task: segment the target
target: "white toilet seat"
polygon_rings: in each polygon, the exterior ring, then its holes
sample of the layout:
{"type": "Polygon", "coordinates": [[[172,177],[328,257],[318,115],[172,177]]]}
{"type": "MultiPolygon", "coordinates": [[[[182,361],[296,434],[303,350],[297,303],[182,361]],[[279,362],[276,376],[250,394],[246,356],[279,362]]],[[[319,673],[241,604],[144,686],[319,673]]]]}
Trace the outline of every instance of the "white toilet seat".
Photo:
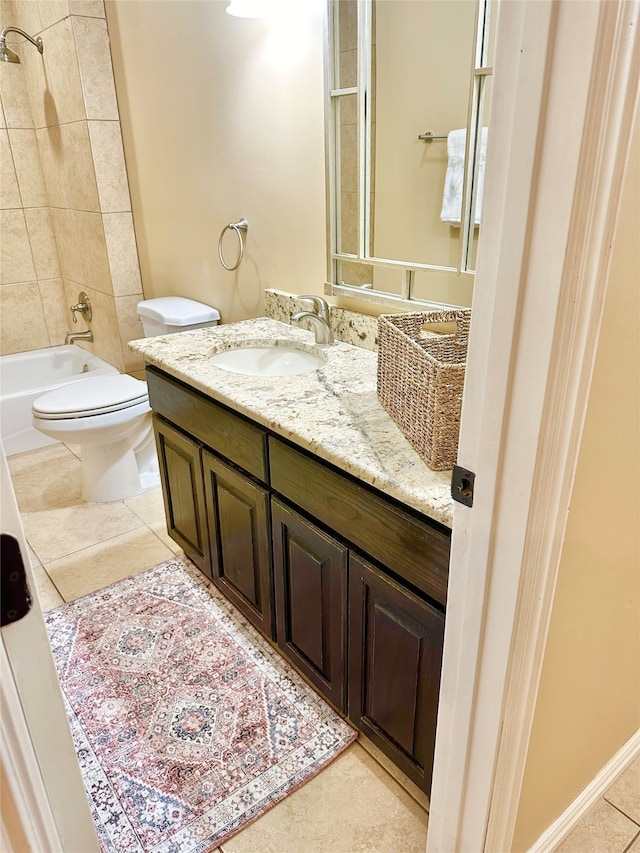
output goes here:
{"type": "Polygon", "coordinates": [[[132,408],[148,402],[147,383],[127,375],[119,374],[98,377],[64,386],[42,395],[33,403],[33,415],[39,419],[46,421],[85,418],[108,414],[132,408]]]}

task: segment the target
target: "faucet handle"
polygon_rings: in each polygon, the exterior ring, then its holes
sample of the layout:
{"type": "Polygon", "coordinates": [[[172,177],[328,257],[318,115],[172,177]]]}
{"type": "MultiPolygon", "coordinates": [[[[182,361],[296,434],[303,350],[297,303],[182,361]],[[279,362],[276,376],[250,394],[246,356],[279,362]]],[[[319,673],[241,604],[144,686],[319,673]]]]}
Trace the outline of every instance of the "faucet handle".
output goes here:
{"type": "Polygon", "coordinates": [[[78,323],[76,312],[80,312],[83,316],[86,322],[90,322],[92,318],[92,312],[90,300],[86,292],[80,292],[78,298],[78,304],[70,306],[72,314],[73,323],[78,323]]]}
{"type": "Polygon", "coordinates": [[[316,295],[300,295],[298,298],[312,301],[314,305],[314,311],[330,326],[330,309],[329,305],[325,299],[316,295]]]}

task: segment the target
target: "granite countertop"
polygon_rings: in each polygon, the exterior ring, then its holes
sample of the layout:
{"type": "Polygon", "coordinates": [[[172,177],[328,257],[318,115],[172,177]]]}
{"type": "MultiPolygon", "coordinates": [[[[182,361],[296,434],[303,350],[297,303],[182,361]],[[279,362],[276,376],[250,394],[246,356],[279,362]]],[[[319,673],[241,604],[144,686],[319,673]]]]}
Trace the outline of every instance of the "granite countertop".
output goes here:
{"type": "Polygon", "coordinates": [[[449,527],[452,523],[451,472],[434,472],[421,460],[377,399],[376,386],[377,354],[341,341],[321,348],[327,358],[327,364],[316,371],[288,376],[260,376],[231,373],[209,363],[208,358],[215,353],[247,342],[270,343],[279,339],[298,343],[301,349],[314,344],[313,333],[267,318],[259,318],[226,325],[132,341],[128,345],[148,362],[336,466],[402,503],[449,527]]]}

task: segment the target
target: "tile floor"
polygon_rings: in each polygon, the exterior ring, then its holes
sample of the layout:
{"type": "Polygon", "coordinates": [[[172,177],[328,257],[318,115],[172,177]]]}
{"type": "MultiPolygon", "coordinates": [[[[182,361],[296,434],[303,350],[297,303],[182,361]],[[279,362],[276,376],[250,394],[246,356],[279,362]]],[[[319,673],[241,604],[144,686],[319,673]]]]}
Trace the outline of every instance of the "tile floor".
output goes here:
{"type": "MultiPolygon", "coordinates": [[[[10,457],[9,465],[31,555],[43,610],[47,610],[164,561],[181,550],[166,534],[162,497],[159,489],[125,501],[108,504],[86,504],[81,497],[80,461],[77,448],[60,444],[10,457]]],[[[363,738],[354,744],[321,773],[223,845],[217,853],[365,853],[424,852],[427,823],[426,798],[363,738]]],[[[616,781],[563,842],[556,853],[640,853],[640,756],[616,781]]]]}

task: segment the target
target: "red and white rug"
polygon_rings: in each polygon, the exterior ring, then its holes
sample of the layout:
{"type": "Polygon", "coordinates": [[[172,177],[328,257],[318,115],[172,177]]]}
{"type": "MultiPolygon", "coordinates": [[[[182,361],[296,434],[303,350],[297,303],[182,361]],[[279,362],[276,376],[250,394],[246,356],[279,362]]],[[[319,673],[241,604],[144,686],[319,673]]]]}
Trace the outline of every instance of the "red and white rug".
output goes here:
{"type": "Polygon", "coordinates": [[[45,617],[84,781],[100,841],[106,852],[141,851],[148,853],[203,853],[214,848],[309,779],[351,743],[357,734],[303,681],[187,560],[175,559],[51,611],[45,617]]]}

